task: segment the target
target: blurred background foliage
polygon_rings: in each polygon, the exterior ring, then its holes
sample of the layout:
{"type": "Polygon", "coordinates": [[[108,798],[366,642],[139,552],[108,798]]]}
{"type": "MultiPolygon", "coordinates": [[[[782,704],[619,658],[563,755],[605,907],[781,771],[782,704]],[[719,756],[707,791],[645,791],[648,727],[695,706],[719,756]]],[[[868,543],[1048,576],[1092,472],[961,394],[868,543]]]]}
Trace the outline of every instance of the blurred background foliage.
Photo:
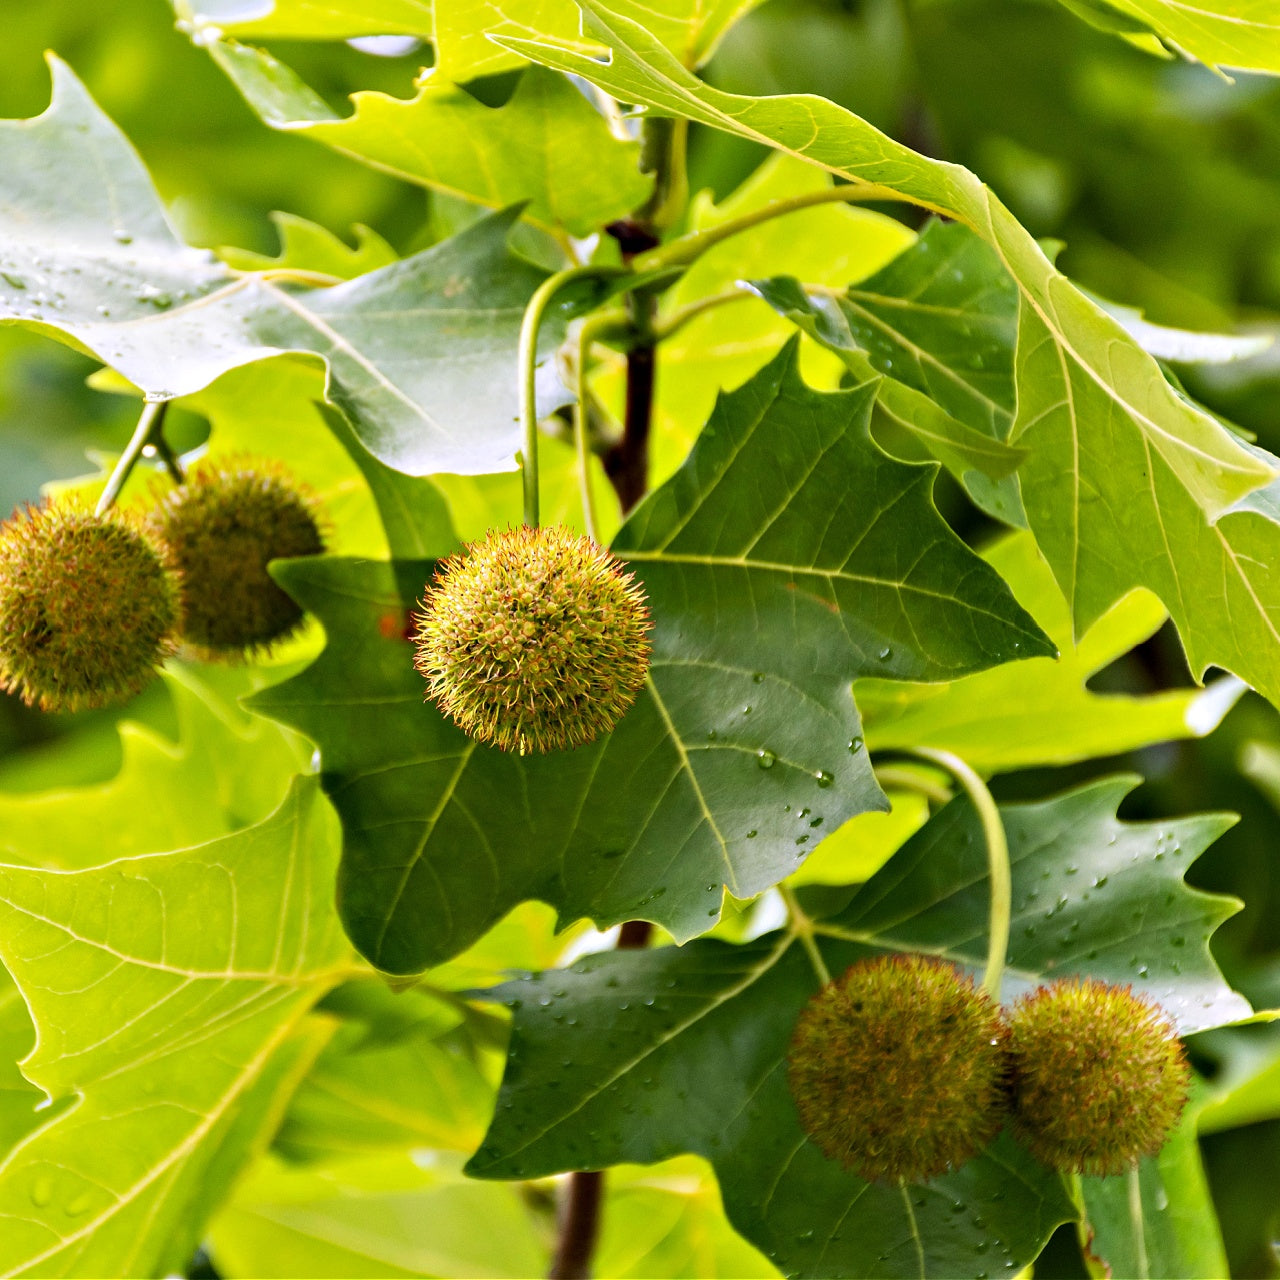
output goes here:
{"type": "MultiPolygon", "coordinates": [[[[843,104],[918,150],[974,168],[1037,236],[1063,241],[1062,268],[1087,287],[1163,323],[1197,329],[1280,331],[1280,79],[1240,74],[1232,84],[1200,66],[1152,57],[1082,22],[1054,0],[770,0],[732,30],[704,74],[721,88],[747,93],[816,92],[843,104]]],[[[272,210],[301,214],[351,241],[353,224],[369,225],[402,254],[430,243],[455,213],[416,188],[306,140],[265,129],[210,59],[177,31],[166,0],[117,0],[104,7],[77,0],[2,5],[0,117],[31,116],[47,105],[49,86],[41,51],[56,49],[135,143],[189,243],[278,252],[272,210]]],[[[1115,766],[1133,768],[1148,780],[1125,809],[1133,817],[1227,808],[1244,817],[1192,870],[1195,883],[1243,897],[1247,907],[1218,933],[1214,949],[1230,980],[1260,1007],[1280,1006],[1280,723],[1262,700],[1247,696],[1209,738],[1152,749],[1132,758],[1002,777],[996,787],[1001,796],[1041,795],[1115,766]]],[[[136,411],[133,401],[86,386],[93,363],[49,341],[4,328],[0,332],[0,510],[38,497],[42,484],[89,470],[87,455],[114,453],[126,439],[136,411]]],[[[1280,1276],[1280,1086],[1273,1080],[1245,1120],[1204,1138],[1204,1152],[1234,1274],[1280,1276]]],[[[0,699],[0,791],[35,790],[108,778],[120,765],[115,715],[40,716],[0,699]]],[[[264,42],[340,110],[349,92],[370,87],[405,97],[431,50],[419,46],[387,58],[344,43],[264,42]]],[[[1188,371],[1188,390],[1280,453],[1280,349],[1279,345],[1249,361],[1188,371]]],[[[1205,1074],[1235,1081],[1280,1062],[1280,1033],[1259,1027],[1204,1037],[1193,1049],[1205,1074]]],[[[1175,634],[1168,628],[1090,682],[1099,689],[1146,690],[1190,683],[1175,634]]],[[[692,186],[723,198],[751,173],[765,152],[741,140],[695,129],[690,152],[692,186]]],[[[127,716],[173,735],[176,721],[165,685],[129,706],[127,716]]],[[[1083,1275],[1075,1238],[1063,1231],[1036,1267],[1037,1275],[1083,1275]]],[[[197,416],[174,414],[175,443],[190,448],[207,428],[197,416]]],[[[491,101],[510,91],[508,76],[482,90],[491,101]]]]}

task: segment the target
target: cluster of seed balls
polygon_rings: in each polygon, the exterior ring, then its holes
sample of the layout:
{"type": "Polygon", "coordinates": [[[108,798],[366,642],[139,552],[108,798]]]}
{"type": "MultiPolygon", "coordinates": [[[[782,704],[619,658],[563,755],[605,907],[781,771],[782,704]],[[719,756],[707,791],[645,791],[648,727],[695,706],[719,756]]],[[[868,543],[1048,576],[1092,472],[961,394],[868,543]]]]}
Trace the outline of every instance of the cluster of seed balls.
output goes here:
{"type": "Polygon", "coordinates": [[[114,510],[99,514],[71,505],[42,505],[21,510],[0,526],[0,687],[48,710],[73,711],[116,703],[141,689],[165,657],[181,648],[204,660],[244,660],[293,633],[304,613],[270,578],[267,567],[272,559],[317,554],[325,547],[314,502],[307,492],[272,462],[200,462],[145,515],[114,510]]]}
{"type": "Polygon", "coordinates": [[[924,1182],[964,1163],[989,1143],[1006,1123],[1038,1160],[1060,1171],[1096,1175],[1120,1174],[1160,1148],[1182,1112],[1189,1084],[1189,1069],[1174,1030],[1160,1008],[1128,988],[1078,976],[1043,986],[1016,1002],[1007,1017],[969,978],[947,963],[919,956],[897,956],[860,962],[812,996],[795,1026],[788,1059],[788,1080],[802,1127],[823,1153],[868,1180],[924,1182]]]}

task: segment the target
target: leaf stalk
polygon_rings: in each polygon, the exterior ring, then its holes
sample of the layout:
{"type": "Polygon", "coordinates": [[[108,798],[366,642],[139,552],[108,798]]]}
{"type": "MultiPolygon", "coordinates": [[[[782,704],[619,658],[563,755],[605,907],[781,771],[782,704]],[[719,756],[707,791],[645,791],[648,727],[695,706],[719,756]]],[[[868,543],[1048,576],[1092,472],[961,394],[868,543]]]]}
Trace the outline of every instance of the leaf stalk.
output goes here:
{"type": "Polygon", "coordinates": [[[148,445],[155,445],[173,475],[177,460],[168,452],[167,445],[161,447],[163,421],[169,404],[169,400],[147,400],[144,405],[133,434],[108,478],[95,508],[95,515],[102,516],[114,505],[136,464],[148,445]]]}

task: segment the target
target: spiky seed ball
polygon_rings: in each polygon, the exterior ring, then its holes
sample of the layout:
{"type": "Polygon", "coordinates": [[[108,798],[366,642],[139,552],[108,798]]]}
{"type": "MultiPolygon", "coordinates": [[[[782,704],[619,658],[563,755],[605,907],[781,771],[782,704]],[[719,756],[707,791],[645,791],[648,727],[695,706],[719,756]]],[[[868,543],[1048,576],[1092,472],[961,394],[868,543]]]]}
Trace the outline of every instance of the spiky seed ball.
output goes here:
{"type": "Polygon", "coordinates": [[[1180,1117],[1189,1087],[1189,1068],[1173,1027],[1160,1008],[1128,988],[1086,978],[1068,978],[1036,990],[1016,1004],[1010,1020],[1009,1046],[1012,1078],[1014,1132],[1039,1160],[1059,1170],[1096,1175],[1119,1174],[1131,1168],[1141,1156],[1157,1152],[1180,1117]]]}
{"type": "Polygon", "coordinates": [[[578,747],[612,728],[630,706],[644,682],[650,660],[649,623],[642,590],[606,550],[563,526],[491,530],[484,540],[441,563],[423,601],[417,624],[415,665],[428,681],[428,696],[471,737],[506,750],[545,752],[578,747]]]}
{"type": "Polygon", "coordinates": [[[859,962],[812,997],[795,1026],[788,1058],[788,1082],[804,1130],[825,1155],[868,1180],[925,1181],[967,1161],[993,1139],[1004,1122],[1004,1030],[999,1008],[951,965],[930,958],[895,956],[859,962]]]}
{"type": "Polygon", "coordinates": [[[28,705],[38,703],[43,709],[65,711],[97,707],[124,699],[141,689],[173,647],[169,637],[177,621],[177,586],[156,550],[129,520],[113,512],[100,517],[78,508],[40,506],[20,511],[0,526],[0,689],[18,693],[28,705]]]}
{"type": "Polygon", "coordinates": [[[267,566],[272,560],[320,554],[326,549],[313,497],[279,465],[265,459],[223,460],[195,464],[183,483],[163,495],[149,519],[149,528],[179,574],[181,585],[182,640],[193,652],[206,659],[239,660],[264,650],[295,632],[305,613],[270,577],[267,566]]]}

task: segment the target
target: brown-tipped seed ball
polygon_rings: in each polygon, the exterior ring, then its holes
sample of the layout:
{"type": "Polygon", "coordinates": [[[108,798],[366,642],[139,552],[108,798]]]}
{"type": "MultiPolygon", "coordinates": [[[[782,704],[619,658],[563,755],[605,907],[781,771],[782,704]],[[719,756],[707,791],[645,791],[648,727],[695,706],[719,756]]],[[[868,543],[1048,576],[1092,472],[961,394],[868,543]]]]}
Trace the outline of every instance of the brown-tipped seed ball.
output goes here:
{"type": "Polygon", "coordinates": [[[484,540],[441,563],[423,601],[417,625],[415,665],[428,681],[427,695],[471,737],[506,750],[545,752],[575,748],[610,730],[630,707],[644,681],[650,663],[649,624],[643,593],[614,557],[591,541],[562,526],[522,528],[490,531],[484,540]]]}
{"type": "Polygon", "coordinates": [[[179,574],[181,585],[181,636],[186,646],[203,658],[237,661],[255,655],[295,632],[304,618],[303,610],[271,579],[267,565],[273,560],[321,554],[325,548],[313,497],[278,465],[266,460],[222,460],[195,465],[184,482],[164,495],[149,520],[149,528],[179,574]]]}
{"type": "Polygon", "coordinates": [[[1004,1032],[1000,1012],[987,995],[950,965],[930,958],[897,956],[859,962],[812,997],[795,1026],[788,1058],[788,1081],[802,1127],[824,1154],[867,1180],[925,1181],[967,1161],[993,1139],[1004,1123],[1004,1032]]]}
{"type": "Polygon", "coordinates": [[[1189,1084],[1189,1068],[1173,1027],[1159,1007],[1125,987],[1085,978],[1068,978],[1040,988],[1016,1004],[1010,1020],[1009,1046],[1012,1075],[1014,1133],[1039,1160],[1058,1170],[1095,1175],[1123,1174],[1142,1156],[1159,1150],[1182,1113],[1189,1084]]]}
{"type": "Polygon", "coordinates": [[[170,635],[177,621],[177,586],[156,550],[127,519],[112,512],[100,517],[83,510],[43,506],[18,513],[0,526],[0,689],[18,693],[28,705],[37,703],[45,710],[81,710],[123,700],[143,687],[172,648],[170,635]]]}

